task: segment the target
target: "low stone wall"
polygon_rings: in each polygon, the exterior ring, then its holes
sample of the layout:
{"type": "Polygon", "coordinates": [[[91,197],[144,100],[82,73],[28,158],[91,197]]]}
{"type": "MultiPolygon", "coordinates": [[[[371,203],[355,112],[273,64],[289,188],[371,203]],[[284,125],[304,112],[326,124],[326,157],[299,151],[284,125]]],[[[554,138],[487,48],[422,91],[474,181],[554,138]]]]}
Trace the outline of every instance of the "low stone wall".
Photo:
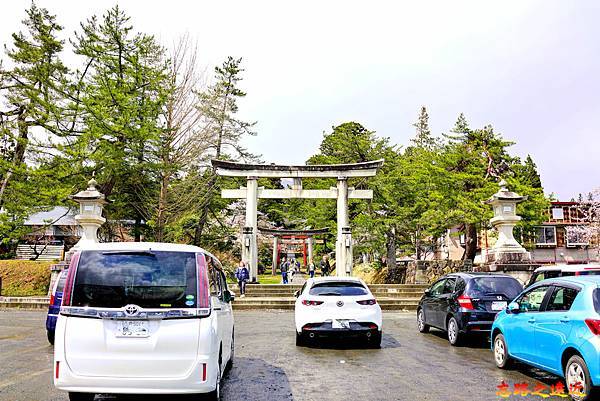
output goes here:
{"type": "Polygon", "coordinates": [[[406,262],[406,271],[404,284],[429,284],[446,274],[462,271],[472,271],[472,265],[467,264],[463,261],[441,260],[434,260],[430,261],[414,261],[406,262]]]}

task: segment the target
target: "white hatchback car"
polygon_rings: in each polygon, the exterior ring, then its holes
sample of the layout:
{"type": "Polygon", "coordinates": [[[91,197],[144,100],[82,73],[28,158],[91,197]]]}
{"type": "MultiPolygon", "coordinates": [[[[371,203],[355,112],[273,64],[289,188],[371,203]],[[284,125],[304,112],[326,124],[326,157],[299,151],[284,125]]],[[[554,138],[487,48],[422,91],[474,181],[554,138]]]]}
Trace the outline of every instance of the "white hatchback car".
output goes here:
{"type": "Polygon", "coordinates": [[[86,246],[72,257],[56,328],[54,358],[54,384],[58,389],[69,391],[69,400],[93,400],[95,393],[148,394],[174,394],[209,393],[211,398],[218,399],[220,395],[220,384],[224,369],[232,363],[234,351],[234,325],[231,303],[233,296],[229,291],[219,261],[211,254],[195,246],[157,243],[103,243],[86,246]]]}
{"type": "Polygon", "coordinates": [[[295,306],[296,345],[303,345],[309,340],[327,336],[340,335],[347,337],[362,337],[366,339],[371,347],[380,348],[382,333],[382,314],[381,309],[368,287],[361,279],[348,277],[347,278],[325,277],[309,279],[296,294],[297,299],[295,306]]]}

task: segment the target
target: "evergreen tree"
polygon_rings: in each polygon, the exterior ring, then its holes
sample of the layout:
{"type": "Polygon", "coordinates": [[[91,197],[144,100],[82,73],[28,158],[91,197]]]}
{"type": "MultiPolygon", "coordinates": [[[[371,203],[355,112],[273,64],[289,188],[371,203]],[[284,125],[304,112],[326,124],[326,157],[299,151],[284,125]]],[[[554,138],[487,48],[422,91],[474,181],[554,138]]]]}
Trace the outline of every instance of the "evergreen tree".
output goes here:
{"type": "Polygon", "coordinates": [[[73,163],[79,163],[83,171],[95,170],[103,192],[115,202],[107,208],[111,218],[131,219],[135,221],[134,231],[136,240],[140,240],[143,222],[152,217],[147,199],[156,199],[157,195],[147,196],[158,191],[156,176],[156,162],[152,150],[157,146],[163,127],[160,117],[169,94],[168,66],[165,60],[163,47],[159,46],[153,36],[134,32],[129,17],[116,5],[106,12],[101,21],[94,16],[81,25],[81,32],[77,34],[73,44],[76,54],[83,57],[86,68],[80,80],[80,106],[84,111],[83,124],[84,130],[74,148],[81,153],[74,155],[73,163]]]}
{"type": "Polygon", "coordinates": [[[12,34],[12,46],[6,48],[6,54],[10,62],[10,68],[0,68],[0,156],[0,206],[4,212],[0,216],[0,235],[5,242],[20,236],[21,223],[26,216],[37,209],[45,208],[65,202],[70,188],[57,175],[52,166],[47,166],[47,161],[53,157],[53,145],[44,139],[54,137],[56,143],[70,130],[64,98],[68,83],[69,73],[59,56],[63,48],[63,41],[56,36],[63,30],[53,15],[33,3],[26,12],[27,17],[23,22],[26,31],[12,34]],[[41,133],[34,141],[32,130],[41,133]]]}

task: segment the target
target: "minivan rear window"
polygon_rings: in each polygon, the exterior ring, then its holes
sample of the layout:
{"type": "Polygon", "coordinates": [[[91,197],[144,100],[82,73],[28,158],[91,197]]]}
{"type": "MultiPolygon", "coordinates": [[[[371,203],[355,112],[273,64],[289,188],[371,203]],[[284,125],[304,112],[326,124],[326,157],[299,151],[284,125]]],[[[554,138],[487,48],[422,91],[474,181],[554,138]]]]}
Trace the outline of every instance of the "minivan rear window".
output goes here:
{"type": "Polygon", "coordinates": [[[509,299],[514,299],[523,289],[522,285],[515,279],[511,277],[495,277],[476,277],[469,281],[466,290],[466,295],[473,297],[477,297],[493,295],[503,295],[509,299]]]}
{"type": "Polygon", "coordinates": [[[132,303],[145,308],[187,308],[196,307],[197,293],[197,274],[195,253],[187,252],[168,252],[162,251],[140,252],[117,252],[83,251],[76,272],[72,301],[72,306],[80,306],[118,308],[132,303]]]}
{"type": "Polygon", "coordinates": [[[355,296],[368,295],[368,291],[361,283],[355,282],[345,282],[341,281],[339,282],[330,282],[318,283],[312,286],[309,292],[310,295],[319,296],[355,296]]]}

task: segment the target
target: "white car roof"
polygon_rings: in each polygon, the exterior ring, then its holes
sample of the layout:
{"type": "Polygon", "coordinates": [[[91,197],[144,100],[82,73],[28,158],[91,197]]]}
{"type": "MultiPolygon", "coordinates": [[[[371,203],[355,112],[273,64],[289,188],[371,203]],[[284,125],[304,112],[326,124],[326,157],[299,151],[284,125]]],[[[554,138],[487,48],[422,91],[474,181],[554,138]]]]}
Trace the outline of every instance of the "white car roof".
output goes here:
{"type": "Polygon", "coordinates": [[[159,251],[182,252],[204,253],[214,257],[212,254],[199,247],[191,245],[170,243],[148,242],[109,242],[105,243],[89,243],[83,244],[79,250],[84,251],[90,250],[105,251],[159,251]]]}
{"type": "Polygon", "coordinates": [[[568,265],[564,265],[542,266],[536,269],[535,272],[546,271],[556,271],[575,272],[596,269],[600,269],[600,265],[596,264],[576,264],[568,265]]]}

